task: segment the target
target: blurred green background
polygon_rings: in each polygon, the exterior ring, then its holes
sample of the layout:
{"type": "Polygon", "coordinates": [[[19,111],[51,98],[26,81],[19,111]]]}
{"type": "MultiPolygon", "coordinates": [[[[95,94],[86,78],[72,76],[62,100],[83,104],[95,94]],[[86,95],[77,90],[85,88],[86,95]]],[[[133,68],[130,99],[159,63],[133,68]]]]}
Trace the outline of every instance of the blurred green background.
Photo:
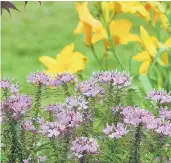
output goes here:
{"type": "MultiPolygon", "coordinates": [[[[29,2],[24,9],[24,2],[13,2],[20,11],[11,10],[11,16],[4,10],[1,18],[2,22],[1,26],[2,34],[2,67],[2,76],[14,77],[20,83],[25,81],[27,75],[31,72],[44,70],[46,68],[39,61],[39,56],[47,55],[54,57],[58,54],[63,47],[74,42],[75,44],[75,50],[80,52],[88,57],[88,62],[86,66],[86,70],[84,72],[84,77],[89,76],[93,71],[98,70],[98,65],[97,65],[89,48],[85,46],[83,41],[84,39],[82,34],[78,35],[74,35],[73,32],[79,20],[78,15],[75,8],[74,2],[42,2],[41,7],[38,2],[29,2]]],[[[121,60],[128,69],[129,65],[129,58],[137,53],[139,49],[137,43],[130,43],[126,45],[121,45],[117,46],[116,51],[121,60]]],[[[130,19],[133,23],[133,27],[131,30],[131,32],[138,34],[140,25],[144,25],[151,35],[156,35],[156,33],[150,24],[136,16],[132,16],[128,14],[123,14],[116,16],[116,19],[121,17],[130,19]]],[[[95,45],[96,50],[99,57],[104,53],[104,47],[101,41],[95,45]]],[[[111,55],[108,60],[110,69],[120,69],[116,62],[111,55]]],[[[131,73],[135,75],[138,74],[139,63],[132,62],[133,67],[131,73]]],[[[95,2],[90,2],[89,4],[90,10],[92,7],[95,2]]],[[[161,40],[167,40],[163,32],[161,40]]],[[[95,10],[91,10],[91,13],[95,14],[95,10]]]]}

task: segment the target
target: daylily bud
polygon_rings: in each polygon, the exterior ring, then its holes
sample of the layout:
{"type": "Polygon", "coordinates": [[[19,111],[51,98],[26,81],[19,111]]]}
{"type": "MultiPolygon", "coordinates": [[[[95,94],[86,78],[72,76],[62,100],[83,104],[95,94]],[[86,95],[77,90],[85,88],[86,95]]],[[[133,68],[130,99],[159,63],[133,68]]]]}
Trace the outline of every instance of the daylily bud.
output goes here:
{"type": "Polygon", "coordinates": [[[110,11],[109,7],[108,2],[102,2],[101,5],[103,16],[105,20],[105,23],[108,23],[109,21],[109,17],[110,19],[109,14],[110,16],[110,11]]]}

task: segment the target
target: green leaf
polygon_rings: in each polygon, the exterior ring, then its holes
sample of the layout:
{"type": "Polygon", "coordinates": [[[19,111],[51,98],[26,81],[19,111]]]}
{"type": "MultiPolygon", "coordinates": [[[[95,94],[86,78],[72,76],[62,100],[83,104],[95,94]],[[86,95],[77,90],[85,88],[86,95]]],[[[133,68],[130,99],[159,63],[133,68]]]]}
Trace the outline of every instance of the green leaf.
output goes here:
{"type": "Polygon", "coordinates": [[[140,74],[139,79],[141,82],[141,83],[143,86],[146,93],[152,90],[153,88],[149,79],[147,76],[148,75],[141,75],[140,74]]]}

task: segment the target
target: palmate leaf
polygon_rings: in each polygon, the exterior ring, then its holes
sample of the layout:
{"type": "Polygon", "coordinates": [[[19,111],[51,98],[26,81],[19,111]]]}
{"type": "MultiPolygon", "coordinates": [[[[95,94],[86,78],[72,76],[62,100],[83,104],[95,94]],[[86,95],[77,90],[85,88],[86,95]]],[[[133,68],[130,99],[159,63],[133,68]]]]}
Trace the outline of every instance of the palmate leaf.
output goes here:
{"type": "MultiPolygon", "coordinates": [[[[25,1],[25,3],[24,7],[26,7],[26,6],[28,2],[29,1],[25,1]]],[[[40,4],[41,6],[41,1],[38,1],[40,4]]]]}
{"type": "Polygon", "coordinates": [[[1,1],[1,15],[2,13],[2,9],[5,9],[10,15],[10,9],[13,9],[19,11],[12,2],[6,1],[1,1]]]}
{"type": "MultiPolygon", "coordinates": [[[[13,9],[19,11],[17,8],[12,2],[8,1],[1,1],[1,15],[2,13],[3,8],[5,10],[10,14],[11,14],[10,9],[13,9]]],[[[28,2],[29,1],[24,1],[25,5],[23,6],[26,7],[26,6],[28,2]]],[[[40,4],[41,6],[41,1],[38,1],[40,4]]]]}

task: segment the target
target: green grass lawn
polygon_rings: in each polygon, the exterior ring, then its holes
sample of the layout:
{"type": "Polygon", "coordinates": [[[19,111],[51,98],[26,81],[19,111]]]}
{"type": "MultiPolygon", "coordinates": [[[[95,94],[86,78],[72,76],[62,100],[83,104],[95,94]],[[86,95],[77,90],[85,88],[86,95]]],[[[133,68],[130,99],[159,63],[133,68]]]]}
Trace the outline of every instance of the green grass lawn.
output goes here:
{"type": "MultiPolygon", "coordinates": [[[[83,35],[74,35],[73,32],[78,22],[78,15],[75,8],[74,2],[42,2],[41,6],[36,2],[29,2],[24,9],[24,2],[13,2],[20,11],[11,10],[11,16],[5,11],[3,12],[2,17],[2,72],[2,76],[6,76],[13,77],[20,83],[24,83],[27,75],[31,72],[44,70],[46,68],[38,61],[39,57],[45,55],[55,57],[65,45],[71,44],[73,41],[75,44],[75,50],[79,51],[88,57],[88,62],[86,66],[86,70],[84,72],[85,76],[89,76],[94,70],[98,70],[98,65],[97,65],[89,48],[84,45],[83,39],[83,35]]],[[[116,51],[123,64],[128,68],[129,60],[130,56],[135,55],[138,51],[138,47],[136,43],[130,43],[126,45],[121,45],[117,46],[116,51]]],[[[136,16],[130,18],[133,20],[133,24],[132,33],[139,33],[139,27],[142,23],[155,36],[155,32],[150,25],[148,25],[145,21],[136,16]]],[[[114,59],[111,55],[108,60],[110,69],[118,69],[119,67],[114,59]]],[[[96,50],[99,57],[103,55],[104,49],[102,42],[95,45],[96,50]]],[[[139,64],[134,62],[133,63],[134,67],[132,70],[132,74],[136,75],[138,72],[139,64]]],[[[125,14],[121,15],[115,17],[125,17],[129,19],[131,15],[125,14]]],[[[93,4],[91,2],[90,6],[93,4]]]]}

